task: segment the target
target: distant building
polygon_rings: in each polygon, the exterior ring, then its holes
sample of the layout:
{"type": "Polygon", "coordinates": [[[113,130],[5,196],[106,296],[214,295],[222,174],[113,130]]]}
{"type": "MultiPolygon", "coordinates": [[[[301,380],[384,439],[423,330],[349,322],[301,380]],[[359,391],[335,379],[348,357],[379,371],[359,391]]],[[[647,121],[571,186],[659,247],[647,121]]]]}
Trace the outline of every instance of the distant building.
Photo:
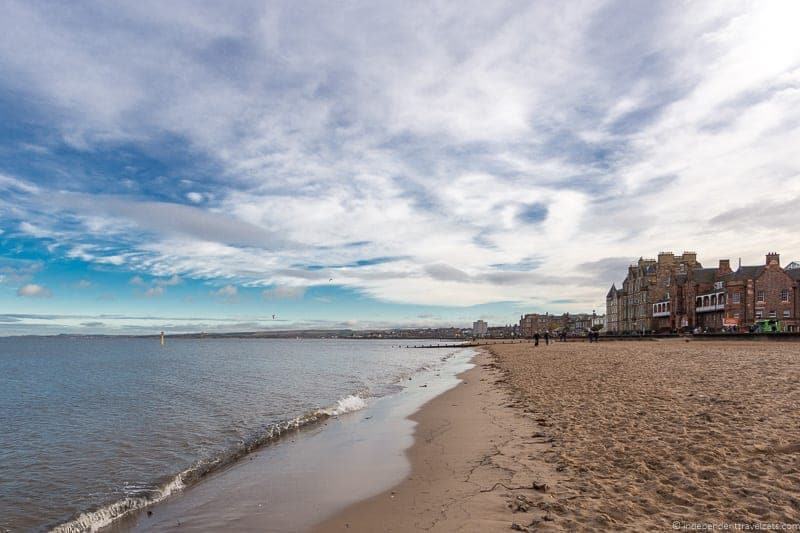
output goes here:
{"type": "Polygon", "coordinates": [[[476,320],[478,321],[473,322],[473,326],[472,330],[473,336],[478,337],[483,337],[487,335],[488,331],[488,325],[485,321],[481,320],[476,320]]]}
{"type": "Polygon", "coordinates": [[[490,338],[498,339],[507,338],[512,338],[516,336],[517,329],[517,325],[507,325],[505,326],[492,326],[488,328],[486,336],[490,338]]]}
{"type": "Polygon", "coordinates": [[[565,313],[561,315],[552,315],[548,313],[542,314],[536,312],[531,314],[526,314],[520,317],[519,328],[518,334],[523,337],[530,338],[536,333],[552,332],[570,330],[570,315],[565,313]]]}
{"type": "Polygon", "coordinates": [[[606,315],[597,315],[593,312],[591,324],[591,329],[594,331],[602,331],[600,332],[606,331],[606,315]]]}

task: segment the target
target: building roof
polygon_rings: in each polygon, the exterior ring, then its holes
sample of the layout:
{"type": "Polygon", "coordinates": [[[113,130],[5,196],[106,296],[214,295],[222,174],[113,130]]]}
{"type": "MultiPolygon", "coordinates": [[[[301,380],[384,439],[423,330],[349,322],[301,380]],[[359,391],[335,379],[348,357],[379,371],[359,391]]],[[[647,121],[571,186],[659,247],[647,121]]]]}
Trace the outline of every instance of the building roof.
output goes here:
{"type": "Polygon", "coordinates": [[[800,261],[794,261],[790,263],[785,267],[785,270],[789,270],[800,269],[800,261]]]}
{"type": "Polygon", "coordinates": [[[711,283],[716,282],[717,278],[718,268],[697,268],[692,270],[693,277],[694,281],[701,283],[711,283]]]}
{"type": "Polygon", "coordinates": [[[800,281],[800,268],[793,268],[785,270],[786,274],[790,276],[793,280],[798,281],[800,281]]]}
{"type": "Polygon", "coordinates": [[[741,266],[737,271],[733,273],[730,279],[737,280],[755,279],[755,278],[759,277],[765,268],[765,266],[761,265],[755,266],[741,266]]]}
{"type": "Polygon", "coordinates": [[[617,290],[615,283],[612,283],[612,285],[608,293],[607,294],[606,299],[611,298],[616,294],[617,290]]]}

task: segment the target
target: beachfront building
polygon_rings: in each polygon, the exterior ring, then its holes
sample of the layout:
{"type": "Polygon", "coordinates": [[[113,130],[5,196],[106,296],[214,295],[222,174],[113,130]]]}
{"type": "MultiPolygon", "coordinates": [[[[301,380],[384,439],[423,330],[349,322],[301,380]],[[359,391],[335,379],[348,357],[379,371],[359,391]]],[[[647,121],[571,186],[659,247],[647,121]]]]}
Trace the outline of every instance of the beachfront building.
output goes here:
{"type": "Polygon", "coordinates": [[[726,283],[725,325],[746,328],[758,326],[768,321],[778,322],[780,331],[800,331],[798,291],[800,287],[800,271],[796,269],[782,269],[779,254],[772,252],[767,254],[765,264],[756,266],[741,266],[726,283]]]}
{"type": "Polygon", "coordinates": [[[622,291],[618,290],[616,283],[612,283],[611,287],[606,295],[606,325],[605,332],[613,335],[621,332],[620,310],[622,309],[622,291]]]}
{"type": "Polygon", "coordinates": [[[569,330],[570,315],[566,313],[561,315],[554,315],[547,313],[542,314],[538,313],[526,314],[520,317],[519,328],[519,335],[523,337],[530,338],[536,333],[552,332],[569,330]]]}
{"type": "Polygon", "coordinates": [[[684,322],[687,306],[683,305],[684,292],[676,290],[676,284],[683,280],[691,279],[694,271],[703,266],[697,261],[695,252],[684,252],[678,256],[671,252],[663,252],[658,255],[658,259],[648,259],[640,258],[638,262],[629,266],[627,275],[620,290],[613,285],[606,298],[608,325],[607,330],[611,333],[642,333],[654,331],[676,329],[676,323],[684,322]]]}
{"type": "Polygon", "coordinates": [[[719,331],[724,330],[747,330],[765,325],[783,331],[800,331],[800,268],[781,268],[779,253],[768,253],[764,265],[740,266],[734,273],[727,258],[720,260],[717,267],[705,268],[697,261],[695,252],[684,252],[680,257],[668,252],[662,252],[656,260],[641,259],[630,267],[621,292],[613,285],[606,298],[607,329],[609,333],[669,332],[681,330],[719,331]],[[647,305],[642,310],[642,302],[647,305]]]}
{"type": "Polygon", "coordinates": [[[488,323],[482,320],[478,320],[473,322],[472,331],[473,337],[483,337],[487,335],[488,329],[488,323]]]}

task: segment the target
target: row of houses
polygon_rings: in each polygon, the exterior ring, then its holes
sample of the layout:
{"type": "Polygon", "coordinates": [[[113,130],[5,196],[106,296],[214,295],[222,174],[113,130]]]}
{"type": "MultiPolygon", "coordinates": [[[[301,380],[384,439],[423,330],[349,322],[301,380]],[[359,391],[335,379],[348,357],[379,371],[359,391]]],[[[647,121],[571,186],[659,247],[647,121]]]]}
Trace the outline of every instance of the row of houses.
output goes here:
{"type": "Polygon", "coordinates": [[[702,267],[695,252],[683,252],[680,256],[670,252],[661,252],[656,259],[640,259],[630,266],[620,289],[613,283],[606,297],[606,331],[611,334],[697,330],[708,331],[744,331],[767,328],[771,331],[800,331],[800,263],[791,263],[784,268],[780,263],[780,255],[773,252],[766,254],[764,265],[740,266],[733,271],[729,259],[721,259],[716,267],[702,267]]]}
{"type": "Polygon", "coordinates": [[[573,334],[580,334],[585,333],[591,330],[599,331],[605,328],[606,318],[604,315],[597,315],[595,311],[591,313],[580,313],[576,314],[564,313],[560,315],[545,313],[536,313],[526,314],[520,317],[519,326],[519,336],[527,338],[531,337],[536,333],[540,333],[548,332],[552,333],[559,332],[565,332],[573,334]]]}

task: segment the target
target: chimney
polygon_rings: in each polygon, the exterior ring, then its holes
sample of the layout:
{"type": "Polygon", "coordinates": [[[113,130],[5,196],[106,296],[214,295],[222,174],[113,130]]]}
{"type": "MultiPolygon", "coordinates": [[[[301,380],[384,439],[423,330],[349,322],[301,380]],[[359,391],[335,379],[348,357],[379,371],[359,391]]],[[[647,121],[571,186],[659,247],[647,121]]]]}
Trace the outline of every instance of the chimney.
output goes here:
{"type": "Polygon", "coordinates": [[[724,274],[729,273],[731,272],[730,261],[729,259],[720,259],[719,262],[718,274],[724,274]]]}
{"type": "Polygon", "coordinates": [[[771,252],[766,255],[766,265],[775,264],[779,265],[780,267],[780,255],[775,252],[771,252]]]}
{"type": "Polygon", "coordinates": [[[682,255],[682,261],[683,261],[691,265],[695,264],[697,261],[697,256],[696,252],[684,251],[682,255]]]}
{"type": "Polygon", "coordinates": [[[671,252],[660,252],[658,255],[658,264],[663,266],[672,265],[674,262],[674,254],[671,252]]]}

